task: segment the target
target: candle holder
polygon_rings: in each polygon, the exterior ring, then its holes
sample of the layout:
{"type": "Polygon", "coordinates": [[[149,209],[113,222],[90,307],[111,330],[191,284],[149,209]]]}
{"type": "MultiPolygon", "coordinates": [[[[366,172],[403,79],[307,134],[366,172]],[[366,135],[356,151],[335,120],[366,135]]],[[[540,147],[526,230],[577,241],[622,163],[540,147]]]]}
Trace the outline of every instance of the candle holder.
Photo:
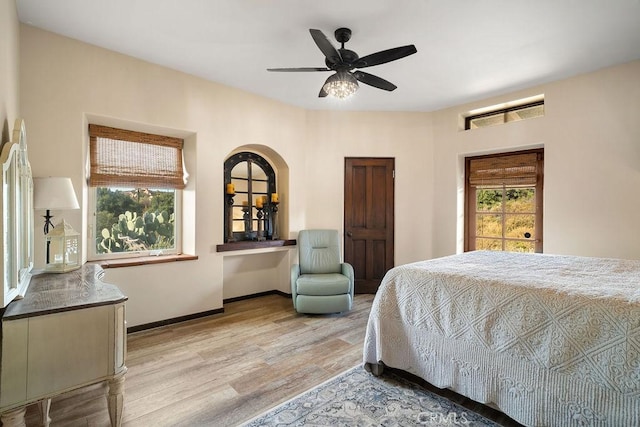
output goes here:
{"type": "Polygon", "coordinates": [[[243,213],[244,229],[245,240],[251,240],[251,223],[250,210],[248,206],[243,206],[242,209],[243,213]]]}
{"type": "Polygon", "coordinates": [[[264,204],[264,208],[263,229],[263,235],[265,238],[265,240],[270,240],[271,238],[272,233],[270,220],[271,216],[271,206],[268,204],[264,204]]]}
{"type": "Polygon", "coordinates": [[[257,223],[258,227],[257,234],[257,240],[259,241],[263,241],[265,240],[263,227],[263,215],[264,217],[263,211],[264,207],[257,207],[256,205],[257,213],[257,223]]]}
{"type": "Polygon", "coordinates": [[[235,193],[226,193],[226,200],[228,208],[227,223],[227,243],[231,243],[236,241],[233,235],[233,209],[234,199],[235,193]]]}
{"type": "Polygon", "coordinates": [[[279,202],[275,201],[271,201],[271,208],[272,230],[272,240],[279,240],[278,223],[277,218],[278,206],[279,202]]]}

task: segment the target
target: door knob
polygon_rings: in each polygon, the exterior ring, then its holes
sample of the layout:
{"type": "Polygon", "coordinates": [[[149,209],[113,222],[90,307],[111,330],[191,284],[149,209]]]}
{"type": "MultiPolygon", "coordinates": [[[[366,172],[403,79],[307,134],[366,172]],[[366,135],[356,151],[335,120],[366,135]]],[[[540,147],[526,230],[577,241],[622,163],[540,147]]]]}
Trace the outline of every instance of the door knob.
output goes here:
{"type": "Polygon", "coordinates": [[[348,237],[352,237],[352,233],[353,232],[349,231],[346,233],[348,237]]]}

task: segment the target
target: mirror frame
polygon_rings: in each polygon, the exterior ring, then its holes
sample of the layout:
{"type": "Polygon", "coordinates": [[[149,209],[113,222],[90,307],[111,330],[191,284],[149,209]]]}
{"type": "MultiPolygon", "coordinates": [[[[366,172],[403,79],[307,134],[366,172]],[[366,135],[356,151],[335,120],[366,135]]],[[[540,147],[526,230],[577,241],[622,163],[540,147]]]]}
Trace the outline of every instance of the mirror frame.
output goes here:
{"type": "Polygon", "coordinates": [[[3,307],[7,306],[12,300],[23,297],[29,285],[34,261],[34,230],[33,195],[33,180],[27,153],[26,131],[24,121],[16,118],[12,137],[12,141],[6,143],[1,147],[0,156],[0,162],[2,166],[2,185],[0,189],[0,208],[2,212],[2,221],[0,221],[0,234],[2,238],[1,252],[3,261],[0,265],[0,269],[3,279],[3,307]]]}
{"type": "Polygon", "coordinates": [[[237,191],[234,195],[238,195],[238,199],[242,197],[248,201],[248,206],[243,207],[240,201],[225,194],[224,214],[225,218],[224,237],[226,242],[252,241],[257,239],[257,229],[255,225],[259,221],[263,221],[265,238],[270,241],[273,236],[273,218],[266,209],[264,215],[263,219],[257,218],[256,197],[267,196],[267,201],[271,201],[271,195],[276,192],[276,174],[270,163],[259,154],[251,152],[238,152],[226,159],[224,163],[224,184],[234,184],[236,188],[246,187],[246,191],[237,191]],[[255,165],[264,172],[266,179],[257,181],[263,181],[266,185],[266,191],[254,191],[252,187],[253,179],[250,174],[246,177],[233,176],[232,171],[237,165],[245,163],[248,170],[255,165]],[[238,209],[247,209],[246,219],[233,219],[233,213],[234,207],[238,209]],[[243,231],[234,231],[233,221],[243,221],[244,225],[243,231]],[[246,181],[246,186],[239,185],[239,181],[246,181]]]}

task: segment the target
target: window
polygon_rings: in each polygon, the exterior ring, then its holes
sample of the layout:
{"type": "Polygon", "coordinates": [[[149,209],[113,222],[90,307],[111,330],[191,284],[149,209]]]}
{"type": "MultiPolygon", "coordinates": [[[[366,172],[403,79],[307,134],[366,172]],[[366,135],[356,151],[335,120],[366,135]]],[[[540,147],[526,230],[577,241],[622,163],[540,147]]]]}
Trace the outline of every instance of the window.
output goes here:
{"type": "Polygon", "coordinates": [[[542,252],[543,246],[542,230],[543,172],[544,153],[542,149],[519,152],[466,158],[465,166],[466,176],[465,229],[465,250],[491,250],[521,252],[542,252]]]}
{"type": "Polygon", "coordinates": [[[97,259],[180,253],[180,233],[181,191],[184,187],[186,174],[183,167],[183,139],[113,128],[90,124],[89,128],[90,144],[90,200],[93,216],[90,236],[89,253],[90,258],[97,259]]]}
{"type": "Polygon", "coordinates": [[[540,100],[534,102],[491,110],[486,112],[468,115],[465,119],[465,130],[485,127],[538,117],[544,116],[544,100],[540,100]]]}
{"type": "Polygon", "coordinates": [[[279,239],[276,219],[277,213],[278,197],[276,190],[274,170],[267,160],[258,154],[250,152],[240,152],[228,158],[224,164],[225,194],[226,199],[225,208],[225,242],[275,240],[279,239]]]}

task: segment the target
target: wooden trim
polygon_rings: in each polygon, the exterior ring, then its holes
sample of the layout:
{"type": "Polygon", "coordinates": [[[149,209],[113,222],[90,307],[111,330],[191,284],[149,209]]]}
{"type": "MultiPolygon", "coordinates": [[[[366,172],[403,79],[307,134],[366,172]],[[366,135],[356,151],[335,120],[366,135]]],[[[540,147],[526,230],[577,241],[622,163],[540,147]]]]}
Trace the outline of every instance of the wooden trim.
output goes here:
{"type": "Polygon", "coordinates": [[[255,241],[242,241],[230,243],[220,244],[216,246],[216,251],[219,252],[246,250],[266,248],[280,247],[287,246],[295,246],[298,242],[294,239],[287,240],[277,240],[255,241]]]}
{"type": "MultiPolygon", "coordinates": [[[[536,155],[535,160],[535,183],[529,183],[529,187],[535,187],[535,220],[534,251],[538,253],[543,253],[543,203],[544,181],[544,148],[538,148],[519,151],[500,153],[469,157],[465,157],[465,174],[464,199],[465,203],[464,210],[464,252],[475,250],[476,212],[475,208],[477,187],[470,182],[471,163],[475,160],[534,154],[536,155]]],[[[505,182],[506,188],[514,183],[505,182]]],[[[506,241],[511,239],[503,237],[499,240],[506,241]]]]}
{"type": "Polygon", "coordinates": [[[535,219],[536,223],[535,248],[535,252],[539,253],[543,253],[543,243],[544,239],[543,226],[543,212],[544,190],[544,150],[541,150],[538,154],[538,159],[537,157],[538,164],[537,168],[538,174],[536,192],[536,214],[535,219]]]}
{"type": "MultiPolygon", "coordinates": [[[[533,107],[538,106],[544,106],[545,104],[544,99],[537,101],[513,106],[489,111],[484,113],[476,114],[465,117],[465,130],[471,130],[471,122],[477,119],[499,115],[505,115],[511,112],[522,110],[533,107]]],[[[506,119],[503,123],[507,123],[506,119]]]]}
{"type": "Polygon", "coordinates": [[[278,290],[272,290],[248,295],[231,298],[223,300],[223,304],[233,303],[234,302],[246,300],[261,297],[271,295],[278,295],[287,298],[291,299],[292,295],[288,293],[278,290]]]}
{"type": "Polygon", "coordinates": [[[224,308],[216,309],[192,314],[150,323],[135,326],[127,328],[127,334],[141,331],[169,325],[183,322],[213,315],[218,314],[224,313],[224,308]]]}
{"type": "Polygon", "coordinates": [[[177,255],[172,255],[150,256],[116,259],[90,261],[99,265],[104,269],[136,266],[156,264],[183,261],[198,260],[198,255],[179,254],[177,255]]]}

